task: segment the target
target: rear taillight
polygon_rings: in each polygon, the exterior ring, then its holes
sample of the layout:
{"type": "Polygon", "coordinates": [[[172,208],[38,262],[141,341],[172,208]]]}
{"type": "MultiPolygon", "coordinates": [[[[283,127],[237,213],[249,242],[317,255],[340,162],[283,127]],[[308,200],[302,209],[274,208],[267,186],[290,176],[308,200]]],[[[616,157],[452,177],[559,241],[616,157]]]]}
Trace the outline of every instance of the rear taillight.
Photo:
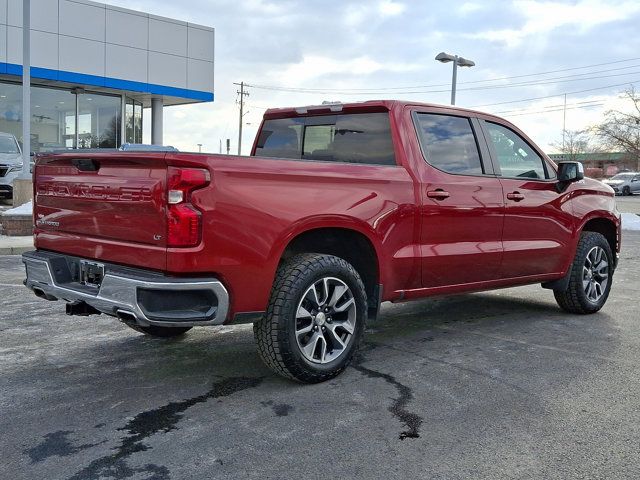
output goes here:
{"type": "Polygon", "coordinates": [[[167,180],[167,199],[168,203],[167,234],[167,247],[190,247],[198,245],[201,239],[202,231],[202,213],[191,204],[191,192],[205,186],[210,182],[210,176],[208,170],[191,168],[168,167],[167,180]]]}

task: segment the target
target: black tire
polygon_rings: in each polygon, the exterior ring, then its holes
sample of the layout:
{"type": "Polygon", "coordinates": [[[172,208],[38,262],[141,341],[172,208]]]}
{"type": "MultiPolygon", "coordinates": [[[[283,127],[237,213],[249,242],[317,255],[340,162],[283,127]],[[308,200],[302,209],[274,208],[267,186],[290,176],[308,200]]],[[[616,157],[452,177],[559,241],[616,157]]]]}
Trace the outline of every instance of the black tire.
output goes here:
{"type": "MultiPolygon", "coordinates": [[[[318,383],[334,377],[343,371],[349,364],[357,351],[364,332],[367,315],[367,302],[365,288],[357,271],[346,261],[338,257],[320,254],[302,254],[289,259],[278,269],[266,314],[254,326],[254,333],[260,355],[266,365],[276,373],[286,378],[305,383],[318,383]],[[309,331],[309,335],[324,336],[322,354],[323,360],[326,352],[329,357],[325,364],[311,361],[304,355],[301,343],[299,309],[307,297],[310,288],[330,277],[349,288],[346,293],[355,306],[353,314],[354,322],[352,334],[345,334],[349,339],[344,348],[334,350],[341,353],[331,361],[329,354],[334,353],[332,337],[328,332],[324,333],[325,327],[318,327],[316,317],[310,317],[308,321],[314,330],[323,329],[315,334],[309,331]]],[[[325,294],[325,305],[329,304],[329,286],[325,294]]],[[[334,323],[326,328],[337,330],[335,319],[334,323]]]]}
{"type": "Polygon", "coordinates": [[[559,306],[567,312],[579,314],[590,314],[599,311],[604,305],[609,295],[612,283],[612,278],[614,271],[614,259],[609,243],[602,234],[594,232],[582,232],[571,268],[568,288],[564,291],[554,290],[554,296],[559,306]],[[593,273],[593,268],[588,267],[592,262],[586,257],[593,254],[595,248],[596,254],[600,248],[606,258],[607,266],[607,277],[606,286],[600,288],[601,294],[597,298],[590,298],[582,281],[590,281],[597,278],[593,273]],[[585,277],[585,268],[592,272],[585,277]]]}
{"type": "Polygon", "coordinates": [[[156,337],[167,338],[176,337],[184,334],[189,331],[193,327],[173,327],[151,326],[142,326],[130,324],[126,324],[134,330],[144,334],[156,337]]]}
{"type": "Polygon", "coordinates": [[[622,195],[625,196],[630,196],[631,194],[630,188],[629,186],[625,186],[622,191],[622,195]]]}

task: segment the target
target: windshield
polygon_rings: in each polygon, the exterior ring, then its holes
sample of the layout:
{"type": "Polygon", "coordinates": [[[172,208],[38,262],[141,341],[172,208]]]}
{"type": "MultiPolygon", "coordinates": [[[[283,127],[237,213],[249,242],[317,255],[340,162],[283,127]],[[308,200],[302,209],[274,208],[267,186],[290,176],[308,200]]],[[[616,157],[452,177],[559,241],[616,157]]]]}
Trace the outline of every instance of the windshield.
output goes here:
{"type": "Polygon", "coordinates": [[[18,145],[17,144],[13,137],[0,136],[0,153],[11,154],[15,154],[19,153],[18,145]]]}
{"type": "Polygon", "coordinates": [[[634,174],[630,173],[621,173],[623,174],[618,174],[613,177],[612,176],[612,180],[626,180],[632,178],[634,174]]]}

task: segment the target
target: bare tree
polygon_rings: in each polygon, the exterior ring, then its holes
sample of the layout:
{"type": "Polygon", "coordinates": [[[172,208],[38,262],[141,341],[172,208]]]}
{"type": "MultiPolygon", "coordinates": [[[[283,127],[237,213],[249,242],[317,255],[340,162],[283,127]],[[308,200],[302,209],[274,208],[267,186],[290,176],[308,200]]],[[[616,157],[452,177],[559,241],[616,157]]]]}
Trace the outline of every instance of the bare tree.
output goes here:
{"type": "Polygon", "coordinates": [[[561,141],[551,143],[551,146],[559,152],[565,155],[567,161],[578,161],[581,154],[592,153],[598,150],[593,144],[591,135],[588,130],[565,130],[563,136],[563,140],[561,141]]]}
{"type": "Polygon", "coordinates": [[[593,134],[599,139],[603,146],[611,150],[626,152],[635,162],[638,170],[640,171],[640,96],[633,86],[624,92],[622,98],[629,100],[631,107],[628,112],[624,112],[617,110],[610,110],[606,112],[604,121],[592,128],[593,134]]]}

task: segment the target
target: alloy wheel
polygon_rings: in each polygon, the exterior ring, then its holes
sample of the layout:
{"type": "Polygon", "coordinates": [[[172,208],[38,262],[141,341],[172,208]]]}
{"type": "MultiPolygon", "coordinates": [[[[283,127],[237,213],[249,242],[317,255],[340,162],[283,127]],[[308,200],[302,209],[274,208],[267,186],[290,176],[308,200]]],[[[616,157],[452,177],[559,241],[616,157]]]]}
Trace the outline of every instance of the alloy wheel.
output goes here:
{"type": "Polygon", "coordinates": [[[594,303],[598,302],[605,292],[609,279],[609,267],[606,253],[603,248],[597,246],[590,249],[586,257],[583,269],[582,283],[584,291],[588,300],[594,303]]]}
{"type": "Polygon", "coordinates": [[[310,362],[324,364],[336,360],[344,353],[352,340],[356,325],[356,304],[353,294],[344,281],[334,277],[325,277],[314,282],[304,293],[296,311],[296,322],[295,333],[298,346],[302,355],[310,362]]]}

